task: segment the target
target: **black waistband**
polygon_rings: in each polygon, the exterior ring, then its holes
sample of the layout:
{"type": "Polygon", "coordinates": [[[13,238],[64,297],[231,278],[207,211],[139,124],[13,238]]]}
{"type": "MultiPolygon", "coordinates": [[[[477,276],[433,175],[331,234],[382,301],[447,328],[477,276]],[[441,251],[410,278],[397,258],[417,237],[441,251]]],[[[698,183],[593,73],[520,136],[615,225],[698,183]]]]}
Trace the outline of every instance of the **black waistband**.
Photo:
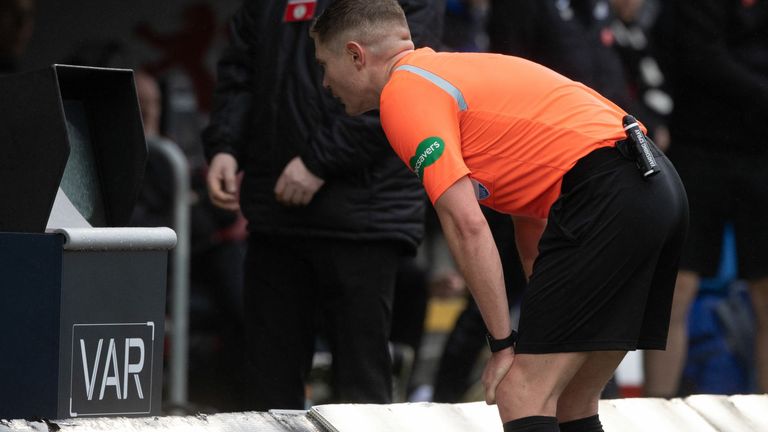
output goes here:
{"type": "Polygon", "coordinates": [[[576,164],[564,175],[561,188],[561,193],[565,193],[569,191],[578,184],[595,173],[601,167],[612,162],[619,163],[634,163],[623,156],[615,146],[597,148],[578,160],[576,164]]]}
{"type": "MultiPolygon", "coordinates": [[[[600,169],[606,169],[621,163],[629,163],[636,165],[636,161],[625,155],[615,146],[602,147],[595,150],[578,160],[576,164],[563,176],[563,180],[561,188],[561,193],[565,193],[569,191],[576,185],[590,176],[595,174],[600,169]]],[[[648,139],[651,152],[656,158],[664,156],[663,152],[660,151],[652,140],[648,139]]],[[[626,140],[617,141],[617,146],[626,143],[626,140]]]]}

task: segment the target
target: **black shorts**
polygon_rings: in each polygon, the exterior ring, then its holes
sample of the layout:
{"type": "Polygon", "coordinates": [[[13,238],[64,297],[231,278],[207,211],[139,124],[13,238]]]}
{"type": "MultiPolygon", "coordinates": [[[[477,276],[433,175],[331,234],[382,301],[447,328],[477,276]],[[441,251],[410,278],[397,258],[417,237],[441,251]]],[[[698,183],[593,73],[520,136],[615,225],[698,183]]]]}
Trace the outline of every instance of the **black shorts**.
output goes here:
{"type": "Polygon", "coordinates": [[[724,227],[727,222],[732,223],[735,232],[739,277],[750,280],[760,279],[768,276],[768,182],[768,155],[739,156],[732,153],[705,149],[685,148],[676,151],[672,157],[688,192],[691,215],[691,225],[681,261],[680,268],[696,272],[705,277],[715,276],[719,268],[724,227]]]}
{"type": "Polygon", "coordinates": [[[610,350],[665,349],[675,280],[688,222],[687,195],[672,164],[657,151],[657,159],[662,172],[645,180],[633,161],[625,159],[614,146],[599,149],[582,158],[563,178],[561,195],[551,208],[547,225],[539,244],[539,252],[528,287],[522,299],[517,353],[545,353],[610,350]]]}

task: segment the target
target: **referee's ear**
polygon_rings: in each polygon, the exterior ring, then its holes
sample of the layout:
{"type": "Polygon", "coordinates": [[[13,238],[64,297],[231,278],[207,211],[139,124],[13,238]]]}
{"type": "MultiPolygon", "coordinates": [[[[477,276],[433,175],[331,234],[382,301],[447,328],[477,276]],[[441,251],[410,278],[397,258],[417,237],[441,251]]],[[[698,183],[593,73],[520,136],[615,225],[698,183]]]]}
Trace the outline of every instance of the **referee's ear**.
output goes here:
{"type": "Polygon", "coordinates": [[[345,52],[353,62],[357,70],[360,70],[366,65],[367,57],[365,49],[360,43],[353,41],[348,41],[345,45],[345,52]]]}

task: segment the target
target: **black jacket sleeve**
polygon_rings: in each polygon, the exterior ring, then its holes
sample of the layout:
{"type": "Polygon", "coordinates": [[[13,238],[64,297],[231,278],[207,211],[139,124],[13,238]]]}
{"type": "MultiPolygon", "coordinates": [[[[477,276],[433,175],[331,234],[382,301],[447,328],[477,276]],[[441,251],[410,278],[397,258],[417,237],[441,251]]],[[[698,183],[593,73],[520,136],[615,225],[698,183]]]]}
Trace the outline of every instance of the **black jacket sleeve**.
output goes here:
{"type": "Polygon", "coordinates": [[[210,117],[209,125],[205,128],[202,134],[203,145],[206,158],[210,161],[217,153],[229,153],[235,156],[242,167],[243,145],[243,139],[246,135],[247,122],[252,108],[253,93],[251,87],[255,66],[251,56],[249,56],[248,46],[242,33],[248,24],[243,8],[233,17],[230,27],[230,41],[217,64],[217,82],[214,95],[213,107],[210,117]]]}
{"type": "Polygon", "coordinates": [[[342,111],[330,116],[332,121],[317,128],[310,138],[309,144],[300,155],[303,162],[310,171],[319,177],[325,179],[336,177],[348,173],[362,170],[381,157],[382,152],[388,150],[377,112],[354,117],[350,117],[342,111]]]}
{"type": "MultiPolygon", "coordinates": [[[[325,179],[341,174],[356,171],[368,166],[379,158],[383,152],[390,152],[377,113],[370,113],[357,117],[350,117],[340,110],[331,115],[331,121],[323,123],[310,137],[309,144],[300,156],[308,169],[318,176],[325,179]]],[[[444,12],[444,0],[399,0],[407,16],[414,42],[417,47],[430,46],[438,46],[442,32],[442,23],[444,12]]],[[[331,101],[325,105],[331,107],[331,101]]]]}

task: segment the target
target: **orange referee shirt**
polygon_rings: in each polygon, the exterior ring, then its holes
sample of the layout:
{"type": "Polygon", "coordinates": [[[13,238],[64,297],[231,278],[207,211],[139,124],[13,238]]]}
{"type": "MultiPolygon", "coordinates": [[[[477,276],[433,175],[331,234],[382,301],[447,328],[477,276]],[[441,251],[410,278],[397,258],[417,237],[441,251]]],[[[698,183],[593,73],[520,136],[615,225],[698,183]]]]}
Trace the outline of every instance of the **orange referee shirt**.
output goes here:
{"type": "Polygon", "coordinates": [[[622,126],[623,110],[591,89],[540,65],[517,57],[474,53],[437,53],[427,47],[407,55],[398,62],[390,79],[382,91],[380,102],[381,122],[391,145],[399,156],[421,180],[433,204],[455,182],[467,174],[471,178],[480,203],[503,213],[546,218],[552,204],[559,195],[563,175],[581,158],[597,148],[609,146],[626,137],[622,126]]]}

